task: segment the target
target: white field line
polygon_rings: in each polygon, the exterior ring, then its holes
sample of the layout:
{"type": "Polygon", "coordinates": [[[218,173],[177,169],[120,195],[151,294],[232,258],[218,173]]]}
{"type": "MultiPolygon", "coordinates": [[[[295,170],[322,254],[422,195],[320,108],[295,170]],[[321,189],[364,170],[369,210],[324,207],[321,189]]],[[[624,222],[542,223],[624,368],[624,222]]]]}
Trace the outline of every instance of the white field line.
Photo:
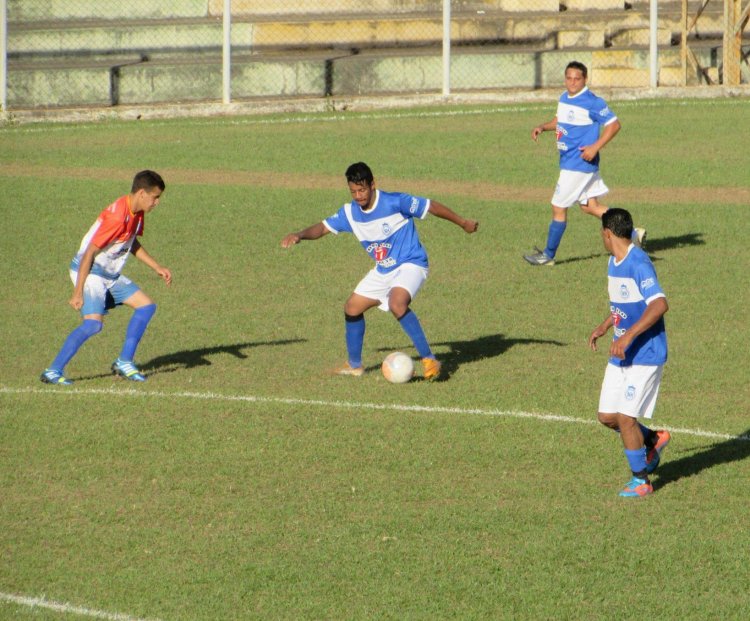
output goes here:
{"type": "Polygon", "coordinates": [[[147,620],[120,613],[113,613],[71,605],[71,604],[52,601],[48,600],[43,597],[29,597],[0,592],[0,601],[4,601],[32,608],[41,608],[65,614],[74,614],[74,615],[91,617],[108,621],[159,621],[156,619],[147,620]]]}
{"type": "MultiPolygon", "coordinates": [[[[377,403],[346,401],[333,401],[277,397],[266,397],[251,395],[229,395],[210,392],[171,392],[125,389],[31,388],[0,387],[0,394],[39,394],[53,396],[61,396],[114,395],[124,397],[167,399],[183,399],[254,403],[270,403],[287,405],[355,410],[375,410],[409,412],[422,412],[430,414],[450,414],[533,419],[548,422],[557,422],[590,425],[598,422],[593,418],[579,418],[557,414],[473,408],[409,405],[389,403],[377,403]]],[[[679,434],[726,440],[737,440],[750,441],[750,435],[744,434],[738,435],[695,429],[664,426],[664,428],[679,434]]]]}
{"type": "MultiPolygon", "coordinates": [[[[287,116],[268,118],[233,118],[224,116],[220,118],[181,118],[186,124],[205,126],[223,126],[232,125],[239,126],[326,123],[358,120],[379,120],[421,118],[435,118],[477,116],[492,114],[515,114],[538,110],[540,107],[552,105],[544,102],[537,102],[524,105],[516,106],[510,105],[452,110],[415,110],[333,113],[291,113],[287,116]]],[[[690,107],[698,105],[727,106],[743,106],[750,105],[750,100],[742,98],[721,98],[719,99],[694,99],[647,101],[617,101],[617,108],[644,108],[669,105],[681,107],[690,107]]],[[[48,133],[54,131],[66,131],[97,127],[107,127],[101,122],[73,123],[51,127],[37,127],[25,125],[7,128],[20,133],[48,133]]],[[[148,123],[150,127],[173,125],[176,119],[170,119],[166,121],[156,120],[140,121],[148,123]]],[[[554,97],[549,100],[553,102],[554,97]]]]}

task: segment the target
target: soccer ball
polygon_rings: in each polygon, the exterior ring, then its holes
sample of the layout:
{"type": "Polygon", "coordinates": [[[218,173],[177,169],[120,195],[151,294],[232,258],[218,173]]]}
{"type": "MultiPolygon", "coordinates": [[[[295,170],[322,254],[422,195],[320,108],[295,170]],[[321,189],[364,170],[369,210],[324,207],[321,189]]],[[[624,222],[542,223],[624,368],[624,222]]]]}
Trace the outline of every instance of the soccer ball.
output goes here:
{"type": "Polygon", "coordinates": [[[408,382],[414,375],[414,365],[412,359],[404,353],[400,352],[393,352],[386,357],[383,362],[381,367],[383,375],[388,382],[400,384],[408,382]]]}

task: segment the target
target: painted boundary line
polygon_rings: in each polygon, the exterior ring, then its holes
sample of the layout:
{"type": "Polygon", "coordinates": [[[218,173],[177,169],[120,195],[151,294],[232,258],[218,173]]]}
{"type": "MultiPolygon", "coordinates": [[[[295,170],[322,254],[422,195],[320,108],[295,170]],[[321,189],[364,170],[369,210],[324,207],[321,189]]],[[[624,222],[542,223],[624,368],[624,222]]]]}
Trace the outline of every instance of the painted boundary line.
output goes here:
{"type": "MultiPolygon", "coordinates": [[[[474,408],[466,408],[343,401],[333,401],[293,398],[255,396],[251,395],[228,395],[210,392],[175,392],[104,389],[48,389],[27,387],[23,388],[0,387],[0,394],[40,394],[58,397],[68,396],[109,395],[125,397],[169,399],[183,399],[253,403],[272,403],[276,404],[361,410],[366,409],[383,411],[420,412],[431,414],[451,414],[533,419],[543,421],[590,425],[599,423],[595,420],[548,413],[541,413],[474,408]]],[[[746,434],[737,435],[704,430],[664,426],[668,430],[679,434],[725,440],[750,441],[750,435],[746,434]]]]}
{"type": "Polygon", "coordinates": [[[0,592],[0,601],[3,601],[31,608],[41,608],[65,614],[72,614],[83,616],[91,617],[108,621],[160,621],[157,619],[143,619],[120,613],[113,613],[71,605],[71,604],[52,601],[48,600],[43,597],[29,597],[0,592]]]}

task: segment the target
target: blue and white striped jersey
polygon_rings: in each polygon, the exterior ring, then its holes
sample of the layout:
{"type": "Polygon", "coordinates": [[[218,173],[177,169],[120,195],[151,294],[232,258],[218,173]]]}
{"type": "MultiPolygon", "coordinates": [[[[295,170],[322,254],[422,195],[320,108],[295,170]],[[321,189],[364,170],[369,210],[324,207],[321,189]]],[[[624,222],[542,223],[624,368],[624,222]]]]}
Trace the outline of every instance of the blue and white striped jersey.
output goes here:
{"type": "Polygon", "coordinates": [[[419,240],[413,218],[426,218],[430,205],[429,199],[402,193],[393,193],[376,190],[375,200],[371,209],[365,212],[356,202],[347,203],[341,207],[337,213],[322,222],[330,232],[337,234],[341,232],[353,233],[366,251],[376,263],[377,272],[386,274],[404,263],[409,263],[428,268],[428,260],[426,252],[419,240]]]}
{"type": "Polygon", "coordinates": [[[595,95],[587,87],[572,97],[566,92],[562,94],[559,101],[556,115],[557,121],[556,136],[557,146],[560,156],[560,169],[584,172],[596,172],[599,167],[599,153],[590,163],[583,159],[579,147],[589,146],[598,140],[601,128],[617,120],[616,116],[609,108],[606,102],[601,98],[595,95]]]}
{"type": "MultiPolygon", "coordinates": [[[[658,281],[653,264],[645,252],[631,244],[625,258],[618,264],[612,255],[609,260],[608,271],[608,287],[610,302],[610,311],[613,319],[614,337],[615,341],[628,329],[640,319],[649,303],[660,297],[666,297],[658,281]]],[[[610,362],[615,366],[648,365],[663,365],[667,359],[667,340],[664,320],[662,316],[657,322],[633,341],[625,354],[625,359],[610,358],[610,362]]]]}

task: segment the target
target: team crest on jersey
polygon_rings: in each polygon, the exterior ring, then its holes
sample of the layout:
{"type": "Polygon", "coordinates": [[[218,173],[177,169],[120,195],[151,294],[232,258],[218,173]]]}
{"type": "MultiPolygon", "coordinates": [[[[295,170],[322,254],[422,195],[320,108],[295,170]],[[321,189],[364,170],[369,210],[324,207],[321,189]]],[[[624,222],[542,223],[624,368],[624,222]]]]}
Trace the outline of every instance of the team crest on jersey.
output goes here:
{"type": "Polygon", "coordinates": [[[390,234],[392,230],[390,225],[386,222],[385,221],[382,225],[382,230],[384,235],[388,235],[390,234]]]}
{"type": "Polygon", "coordinates": [[[629,291],[628,290],[627,285],[623,284],[620,288],[620,294],[623,300],[624,299],[628,299],[629,295],[629,291]]]}
{"type": "Polygon", "coordinates": [[[573,121],[575,118],[575,111],[571,109],[571,110],[568,111],[567,117],[569,121],[573,121]]]}

